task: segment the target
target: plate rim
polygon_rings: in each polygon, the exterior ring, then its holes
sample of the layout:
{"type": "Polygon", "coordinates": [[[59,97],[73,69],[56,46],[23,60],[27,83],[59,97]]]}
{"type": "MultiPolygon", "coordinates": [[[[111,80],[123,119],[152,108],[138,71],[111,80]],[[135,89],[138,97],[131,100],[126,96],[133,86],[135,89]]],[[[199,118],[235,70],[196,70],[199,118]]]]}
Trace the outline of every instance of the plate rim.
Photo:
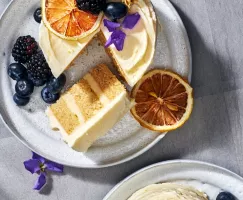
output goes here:
{"type": "MultiPolygon", "coordinates": [[[[139,151],[123,159],[108,164],[104,164],[90,165],[88,166],[71,164],[65,163],[61,163],[58,161],[52,158],[50,160],[57,162],[64,165],[64,166],[77,168],[90,169],[94,169],[105,168],[114,166],[131,161],[131,160],[140,156],[144,153],[146,152],[156,145],[166,134],[166,133],[160,135],[152,142],[139,151]]],[[[192,72],[192,55],[190,43],[187,31],[181,18],[177,11],[173,5],[169,0],[163,0],[166,2],[173,13],[178,20],[179,25],[181,28],[184,37],[188,52],[189,62],[189,72],[188,76],[189,82],[191,82],[192,72]]],[[[0,118],[4,125],[12,135],[26,147],[32,151],[37,153],[42,156],[44,156],[41,151],[35,149],[23,138],[17,134],[15,134],[15,132],[8,124],[4,118],[4,115],[0,109],[0,118]]],[[[13,5],[14,1],[15,0],[11,0],[7,5],[0,16],[0,21],[2,21],[8,9],[13,5]]],[[[49,159],[47,154],[45,156],[48,160],[49,159]]]]}
{"type": "Polygon", "coordinates": [[[234,172],[230,171],[230,170],[225,168],[218,165],[207,162],[196,160],[180,159],[176,159],[174,160],[163,161],[156,163],[152,164],[148,166],[142,168],[136,171],[122,180],[113,187],[106,195],[103,199],[104,200],[109,200],[110,196],[121,186],[134,177],[144,172],[145,171],[151,170],[151,169],[159,166],[163,166],[173,164],[199,164],[197,165],[212,167],[216,169],[220,170],[229,174],[233,177],[238,179],[242,181],[243,184],[243,177],[242,177],[234,172]]]}

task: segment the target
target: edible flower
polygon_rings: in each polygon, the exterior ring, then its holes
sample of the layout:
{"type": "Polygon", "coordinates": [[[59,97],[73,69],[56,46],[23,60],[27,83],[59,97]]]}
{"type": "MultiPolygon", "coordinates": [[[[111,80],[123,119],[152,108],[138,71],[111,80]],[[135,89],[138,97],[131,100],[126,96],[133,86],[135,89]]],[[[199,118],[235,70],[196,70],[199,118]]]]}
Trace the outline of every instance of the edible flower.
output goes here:
{"type": "Polygon", "coordinates": [[[41,190],[46,183],[46,181],[47,171],[51,171],[61,173],[63,172],[63,165],[50,161],[33,152],[32,153],[32,159],[31,159],[24,161],[24,165],[26,169],[27,170],[33,174],[35,173],[39,174],[39,176],[35,184],[33,189],[36,190],[41,190]]]}
{"type": "Polygon", "coordinates": [[[105,28],[106,26],[108,30],[108,31],[112,33],[107,41],[105,45],[106,48],[113,44],[114,44],[116,48],[118,51],[122,51],[123,49],[126,36],[126,32],[125,34],[122,30],[122,28],[129,29],[133,29],[138,22],[140,18],[140,17],[139,13],[135,13],[133,14],[127,15],[124,19],[122,23],[115,22],[109,21],[111,20],[105,19],[103,20],[105,28]]]}

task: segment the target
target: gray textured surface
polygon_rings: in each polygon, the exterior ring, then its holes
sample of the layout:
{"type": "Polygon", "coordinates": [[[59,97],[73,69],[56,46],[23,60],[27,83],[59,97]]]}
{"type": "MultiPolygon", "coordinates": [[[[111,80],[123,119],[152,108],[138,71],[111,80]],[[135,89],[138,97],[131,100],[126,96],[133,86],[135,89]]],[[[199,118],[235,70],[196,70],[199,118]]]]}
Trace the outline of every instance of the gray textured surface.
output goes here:
{"type": "MultiPolygon", "coordinates": [[[[36,178],[37,177],[25,171],[22,164],[24,160],[30,157],[30,151],[27,149],[10,134],[0,121],[0,200],[7,200],[14,199],[23,200],[41,199],[66,200],[68,199],[101,200],[110,189],[118,182],[133,172],[147,165],[164,160],[179,158],[207,161],[227,168],[243,176],[243,136],[242,132],[243,120],[243,57],[242,53],[243,39],[243,1],[239,0],[216,0],[212,1],[206,0],[171,0],[178,11],[187,29],[191,44],[193,57],[193,70],[192,83],[195,90],[195,107],[192,116],[187,124],[179,130],[169,133],[162,141],[149,151],[136,159],[124,164],[106,169],[94,170],[65,168],[65,175],[61,176],[53,175],[48,186],[40,193],[30,190],[36,178]]],[[[1,0],[0,7],[0,13],[7,4],[9,0],[1,0]]]]}

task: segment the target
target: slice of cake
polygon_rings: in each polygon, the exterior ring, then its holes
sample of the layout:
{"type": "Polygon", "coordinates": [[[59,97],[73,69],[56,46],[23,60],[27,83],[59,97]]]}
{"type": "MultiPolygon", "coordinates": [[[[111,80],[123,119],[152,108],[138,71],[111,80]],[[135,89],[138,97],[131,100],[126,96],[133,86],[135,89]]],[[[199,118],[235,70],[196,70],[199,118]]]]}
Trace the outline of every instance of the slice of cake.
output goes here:
{"type": "Polygon", "coordinates": [[[92,144],[96,140],[108,132],[125,114],[130,108],[129,104],[130,104],[126,91],[124,87],[105,65],[99,65],[93,69],[87,74],[77,83],[73,86],[65,93],[61,97],[57,102],[49,107],[46,112],[49,118],[52,129],[56,130],[60,130],[61,133],[65,142],[76,151],[85,152],[92,144]]]}
{"type": "MultiPolygon", "coordinates": [[[[150,0],[134,0],[129,10],[129,14],[139,13],[140,19],[136,25],[133,29],[129,29],[123,28],[122,30],[126,35],[124,46],[122,51],[118,51],[114,45],[109,46],[111,47],[106,48],[107,52],[112,58],[114,63],[118,69],[121,74],[130,86],[134,86],[147,70],[151,63],[152,63],[155,51],[156,35],[156,16],[152,5],[150,0]]],[[[108,40],[111,34],[103,22],[101,28],[99,35],[100,40],[104,43],[108,40]]]]}

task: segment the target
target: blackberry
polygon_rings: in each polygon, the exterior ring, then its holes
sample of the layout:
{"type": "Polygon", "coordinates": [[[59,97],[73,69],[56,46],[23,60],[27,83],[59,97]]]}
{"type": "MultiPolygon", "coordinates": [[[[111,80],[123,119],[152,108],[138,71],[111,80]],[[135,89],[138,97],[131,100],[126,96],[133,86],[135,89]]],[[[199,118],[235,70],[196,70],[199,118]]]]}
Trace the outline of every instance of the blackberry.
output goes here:
{"type": "Polygon", "coordinates": [[[80,10],[89,11],[94,14],[98,14],[104,9],[106,2],[106,0],[76,0],[77,4],[77,5],[80,10]]]}
{"type": "Polygon", "coordinates": [[[30,59],[27,63],[26,65],[27,69],[27,72],[33,82],[36,81],[47,80],[52,76],[51,71],[42,52],[38,52],[37,54],[32,55],[30,59]]]}
{"type": "Polygon", "coordinates": [[[34,38],[29,35],[27,36],[23,36],[19,37],[14,45],[14,47],[12,50],[12,55],[15,61],[21,63],[25,64],[30,58],[32,55],[36,53],[38,49],[38,45],[34,38]]]}

